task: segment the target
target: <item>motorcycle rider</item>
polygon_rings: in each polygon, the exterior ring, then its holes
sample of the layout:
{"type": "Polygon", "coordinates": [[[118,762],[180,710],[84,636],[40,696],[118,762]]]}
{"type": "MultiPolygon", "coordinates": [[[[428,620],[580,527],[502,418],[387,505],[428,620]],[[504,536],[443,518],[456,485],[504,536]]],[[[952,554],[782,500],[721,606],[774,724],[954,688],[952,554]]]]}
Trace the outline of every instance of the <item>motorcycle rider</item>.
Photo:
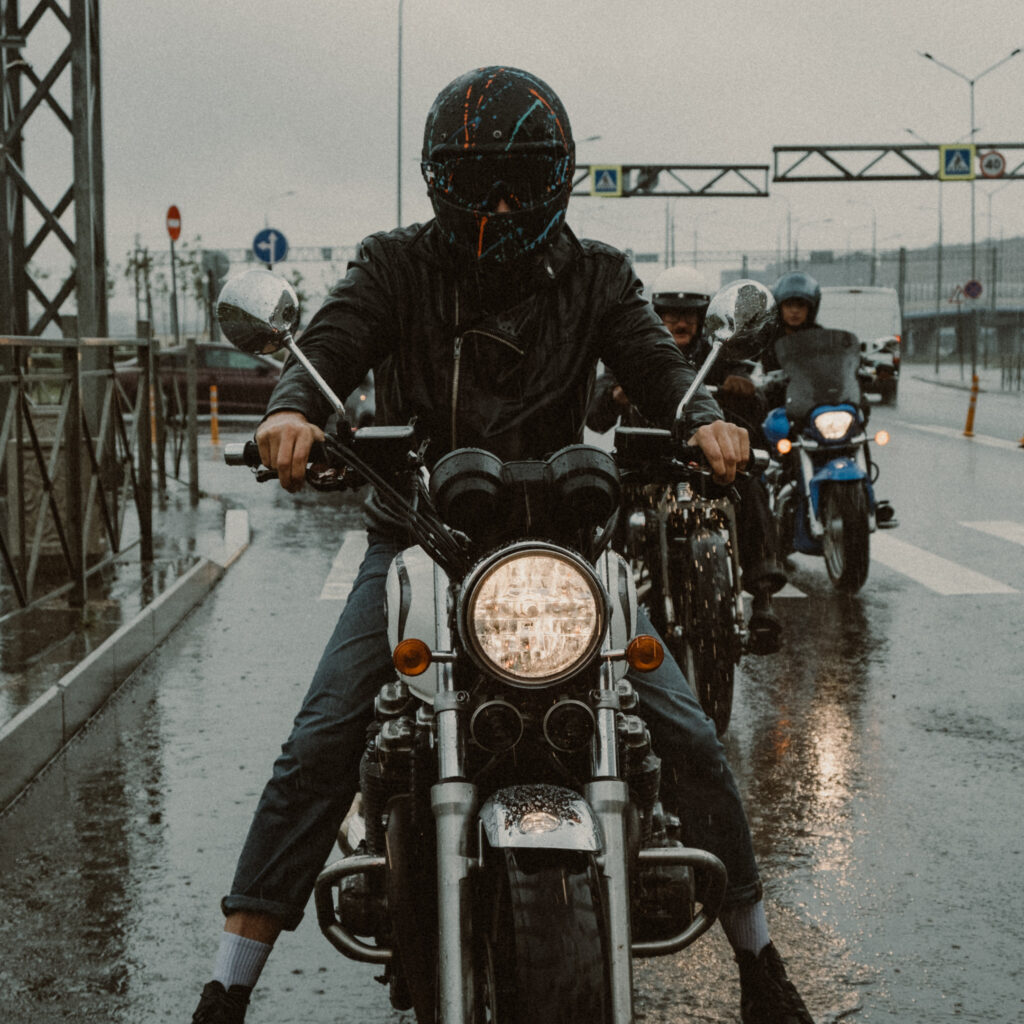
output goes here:
{"type": "MultiPolygon", "coordinates": [[[[375,369],[378,424],[415,424],[426,441],[428,464],[460,445],[483,446],[503,459],[539,457],[580,439],[595,365],[603,357],[656,422],[668,423],[693,374],[647,302],[624,254],[600,242],[578,240],[564,224],[574,168],[574,147],[568,118],[558,96],[540,78],[509,66],[471,70],[442,89],[427,116],[421,165],[435,215],[430,221],[365,238],[354,260],[303,333],[301,347],[337,394],[347,394],[371,368],[375,369]]],[[[403,524],[387,521],[371,499],[367,509],[368,548],[348,599],[255,813],[223,911],[227,917],[212,981],[205,986],[194,1023],[242,1022],[251,990],[281,929],[295,929],[356,789],[357,771],[375,694],[394,674],[387,643],[383,598],[387,566],[408,541],[403,524]]],[[[719,855],[730,872],[722,920],[740,965],[742,1018],[746,1024],[798,1024],[812,1020],[769,937],[748,824],[724,751],[676,665],[670,660],[636,683],[677,814],[692,821],[692,842],[719,855]]],[[[331,407],[295,361],[286,367],[255,435],[262,459],[289,492],[301,489],[312,442],[321,438],[331,407]]],[[[750,453],[745,432],[723,420],[706,392],[690,407],[687,426],[720,481],[728,481],[750,453]]]]}
{"type": "MultiPolygon", "coordinates": [[[[821,289],[816,279],[807,272],[794,270],[781,275],[772,288],[778,311],[779,324],[775,338],[821,327],[816,321],[821,299],[821,289]]],[[[761,363],[765,374],[782,370],[775,351],[773,339],[762,354],[761,363]]],[[[785,403],[785,385],[777,382],[766,387],[766,397],[770,409],[785,403]]]]}
{"type": "MultiPolygon", "coordinates": [[[[772,608],[772,595],[784,586],[787,578],[779,560],[777,537],[762,479],[742,476],[733,481],[740,500],[736,503],[739,556],[745,590],[753,596],[749,624],[751,654],[765,655],[777,652],[781,646],[782,624],[772,608]]],[[[712,293],[703,276],[693,267],[677,264],[662,271],[652,284],[652,304],[680,349],[698,368],[707,357],[710,346],[701,336],[704,318],[712,293]]],[[[761,425],[768,408],[745,369],[719,357],[711,368],[704,382],[717,387],[717,399],[728,421],[745,428],[760,448],[770,447],[761,435],[761,425]]],[[[612,373],[605,372],[598,379],[586,422],[589,428],[603,434],[620,419],[624,425],[646,425],[646,419],[634,408],[612,373]]]]}
{"type": "MultiPolygon", "coordinates": [[[[816,321],[821,301],[821,289],[816,279],[807,272],[795,270],[783,274],[776,282],[772,289],[779,311],[779,326],[775,338],[824,327],[816,321]]],[[[769,409],[783,405],[785,401],[785,382],[777,380],[765,386],[765,394],[769,409]]],[[[775,351],[774,340],[767,346],[761,360],[765,373],[782,370],[775,351]]],[[[871,404],[867,396],[862,393],[860,403],[861,413],[865,426],[870,418],[871,404]]]]}

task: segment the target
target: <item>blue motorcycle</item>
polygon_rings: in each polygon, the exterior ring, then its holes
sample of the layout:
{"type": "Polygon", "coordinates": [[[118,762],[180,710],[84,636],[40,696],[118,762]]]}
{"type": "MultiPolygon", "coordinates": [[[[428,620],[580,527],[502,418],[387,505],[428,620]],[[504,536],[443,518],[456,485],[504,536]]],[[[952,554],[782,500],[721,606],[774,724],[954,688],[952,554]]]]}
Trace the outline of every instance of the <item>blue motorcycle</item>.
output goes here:
{"type": "MultiPolygon", "coordinates": [[[[877,529],[897,526],[892,505],[876,499],[874,488],[879,469],[871,459],[866,425],[868,409],[863,403],[858,378],[860,346],[852,332],[816,328],[781,337],[774,343],[785,384],[785,404],[768,413],[762,428],[773,449],[773,463],[767,472],[770,501],[783,553],[796,552],[823,557],[830,580],[838,590],[855,594],[868,577],[870,554],[869,535],[877,529]]],[[[876,443],[886,444],[889,434],[880,430],[875,436],[876,443]]]]}

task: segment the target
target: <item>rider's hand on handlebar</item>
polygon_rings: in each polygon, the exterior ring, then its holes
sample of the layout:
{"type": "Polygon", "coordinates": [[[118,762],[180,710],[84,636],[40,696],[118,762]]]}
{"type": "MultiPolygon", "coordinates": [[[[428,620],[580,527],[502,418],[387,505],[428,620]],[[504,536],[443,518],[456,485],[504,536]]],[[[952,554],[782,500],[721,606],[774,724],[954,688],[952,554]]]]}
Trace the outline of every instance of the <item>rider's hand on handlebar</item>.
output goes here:
{"type": "Polygon", "coordinates": [[[752,396],[755,392],[755,387],[754,383],[750,378],[735,374],[731,374],[726,377],[721,386],[723,392],[744,396],[752,396]]]}
{"type": "Polygon", "coordinates": [[[690,439],[689,444],[700,447],[712,471],[715,482],[721,484],[731,483],[735,478],[737,469],[748,462],[750,454],[749,438],[746,429],[722,420],[717,420],[699,428],[690,439]]]}
{"type": "Polygon", "coordinates": [[[313,443],[324,440],[324,433],[319,427],[308,421],[302,413],[295,411],[279,411],[268,416],[257,428],[255,437],[263,464],[277,471],[278,479],[282,487],[290,492],[297,492],[302,488],[306,477],[306,468],[313,443]]]}

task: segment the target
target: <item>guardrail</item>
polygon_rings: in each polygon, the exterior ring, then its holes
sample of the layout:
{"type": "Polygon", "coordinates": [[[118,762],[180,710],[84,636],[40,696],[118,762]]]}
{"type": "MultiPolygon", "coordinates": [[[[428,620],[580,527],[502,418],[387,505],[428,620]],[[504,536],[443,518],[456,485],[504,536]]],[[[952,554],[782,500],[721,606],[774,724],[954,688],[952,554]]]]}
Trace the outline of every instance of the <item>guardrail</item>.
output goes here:
{"type": "MultiPolygon", "coordinates": [[[[122,554],[127,537],[137,538],[143,560],[153,559],[152,517],[154,452],[149,410],[151,370],[156,355],[154,342],[141,338],[89,338],[45,339],[37,337],[0,337],[0,547],[3,575],[0,599],[0,619],[41,601],[65,594],[72,608],[86,605],[90,578],[122,554]],[[140,379],[132,405],[119,381],[114,362],[118,350],[139,355],[140,379]]],[[[157,457],[162,467],[165,435],[157,457]]]]}

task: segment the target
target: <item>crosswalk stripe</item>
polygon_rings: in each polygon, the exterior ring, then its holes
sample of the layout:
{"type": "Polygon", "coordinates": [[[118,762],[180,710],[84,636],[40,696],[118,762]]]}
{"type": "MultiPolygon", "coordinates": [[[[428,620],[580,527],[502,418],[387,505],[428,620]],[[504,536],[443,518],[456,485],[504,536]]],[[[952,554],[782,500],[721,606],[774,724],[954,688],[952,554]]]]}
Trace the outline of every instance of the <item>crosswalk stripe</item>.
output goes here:
{"type": "Polygon", "coordinates": [[[903,423],[901,427],[962,440],[969,440],[974,443],[998,448],[1018,450],[1020,446],[1018,439],[1014,441],[978,434],[974,434],[971,438],[966,438],[962,430],[945,426],[903,423]]]}
{"type": "Polygon", "coordinates": [[[1024,523],[1009,521],[982,521],[978,522],[961,522],[960,525],[989,534],[998,538],[1024,546],[1024,523]]]}
{"type": "Polygon", "coordinates": [[[355,545],[348,545],[348,541],[344,540],[333,561],[332,566],[324,583],[318,599],[322,600],[346,600],[355,576],[355,569],[351,562],[352,557],[351,550],[355,545]],[[347,553],[346,546],[350,549],[347,553]]]}
{"type": "Polygon", "coordinates": [[[1015,589],[942,557],[885,534],[872,534],[871,551],[872,559],[911,578],[941,595],[988,594],[1009,594],[1018,593],[1015,589]]]}

